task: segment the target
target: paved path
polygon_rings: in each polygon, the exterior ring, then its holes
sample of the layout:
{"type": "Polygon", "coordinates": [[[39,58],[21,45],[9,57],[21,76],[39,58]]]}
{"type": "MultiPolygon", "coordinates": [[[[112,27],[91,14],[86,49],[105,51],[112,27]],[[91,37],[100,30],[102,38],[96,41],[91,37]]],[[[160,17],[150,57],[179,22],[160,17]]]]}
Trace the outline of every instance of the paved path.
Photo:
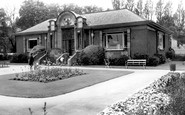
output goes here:
{"type": "MultiPolygon", "coordinates": [[[[144,88],[155,80],[163,75],[164,75],[170,71],[168,70],[133,70],[136,71],[132,74],[131,74],[114,79],[101,83],[76,91],[62,95],[48,98],[38,98],[38,99],[10,97],[4,96],[0,96],[0,115],[30,115],[28,108],[32,108],[33,112],[34,111],[33,115],[39,115],[43,114],[42,108],[44,104],[44,102],[47,102],[47,108],[48,114],[46,115],[95,115],[99,112],[103,110],[106,106],[110,105],[120,100],[123,100],[140,90],[144,88]]],[[[22,66],[15,66],[11,65],[10,68],[0,68],[0,74],[6,74],[19,72],[24,71],[29,71],[29,67],[24,65],[22,66]]],[[[88,69],[107,69],[105,68],[85,68],[88,69]]],[[[116,70],[120,70],[122,71],[126,69],[109,69],[113,71],[116,70]]],[[[125,71],[134,71],[129,69],[128,69],[125,71]]]]}

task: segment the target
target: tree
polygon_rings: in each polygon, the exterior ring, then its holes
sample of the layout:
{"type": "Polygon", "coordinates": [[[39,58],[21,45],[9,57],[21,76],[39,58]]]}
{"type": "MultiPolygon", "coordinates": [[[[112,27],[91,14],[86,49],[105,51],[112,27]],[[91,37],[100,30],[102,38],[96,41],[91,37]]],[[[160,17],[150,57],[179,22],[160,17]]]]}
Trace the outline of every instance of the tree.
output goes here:
{"type": "Polygon", "coordinates": [[[48,14],[47,10],[48,12],[47,8],[43,2],[30,0],[25,0],[19,11],[20,18],[17,23],[18,27],[19,27],[24,30],[25,29],[26,29],[35,25],[42,22],[47,19],[47,14],[48,14]]]}
{"type": "Polygon", "coordinates": [[[183,31],[185,22],[185,9],[184,11],[183,6],[182,1],[181,1],[178,6],[178,8],[175,14],[174,15],[175,23],[178,28],[180,34],[182,31],[183,31]]]}
{"type": "Polygon", "coordinates": [[[100,7],[94,6],[87,6],[83,7],[83,13],[91,13],[103,11],[104,10],[100,7]]]}
{"type": "Polygon", "coordinates": [[[177,10],[173,17],[174,18],[175,28],[174,29],[176,30],[174,34],[174,37],[178,40],[178,44],[180,44],[179,41],[183,41],[180,39],[182,38],[180,37],[185,35],[184,23],[185,25],[185,11],[183,7],[182,1],[181,1],[178,6],[177,10]]]}
{"type": "Polygon", "coordinates": [[[131,10],[129,11],[134,11],[134,0],[127,0],[125,7],[125,8],[131,10]]]}
{"type": "Polygon", "coordinates": [[[170,1],[168,2],[167,2],[164,8],[164,15],[172,16],[172,2],[170,1]]]}
{"type": "Polygon", "coordinates": [[[125,6],[124,0],[112,0],[113,9],[118,10],[126,7],[125,6]]]}
{"type": "Polygon", "coordinates": [[[49,4],[51,5],[46,5],[48,11],[46,12],[48,12],[47,15],[47,19],[50,19],[57,18],[57,17],[62,11],[61,5],[60,7],[58,4],[49,4]]]}
{"type": "Polygon", "coordinates": [[[82,14],[83,13],[82,9],[83,11],[82,7],[77,6],[79,5],[71,4],[65,4],[61,6],[61,7],[63,11],[70,10],[68,11],[73,11],[78,14],[82,14]]]}
{"type": "Polygon", "coordinates": [[[147,0],[145,4],[144,10],[143,13],[145,18],[149,20],[152,20],[153,14],[153,2],[151,0],[147,0]]]}
{"type": "Polygon", "coordinates": [[[139,13],[140,16],[144,15],[143,14],[143,2],[144,1],[140,0],[137,2],[137,9],[139,13]]]}
{"type": "Polygon", "coordinates": [[[7,18],[6,15],[5,10],[1,8],[0,11],[0,46],[1,52],[6,53],[8,48],[7,45],[8,47],[8,38],[7,40],[8,36],[8,31],[9,29],[6,22],[7,18]]]}
{"type": "Polygon", "coordinates": [[[164,7],[163,4],[164,4],[162,0],[159,0],[156,5],[156,12],[155,13],[157,18],[157,22],[160,22],[164,13],[163,9],[164,11],[164,7]]]}
{"type": "Polygon", "coordinates": [[[8,34],[8,39],[10,44],[9,48],[11,52],[16,52],[15,36],[15,32],[16,33],[18,29],[16,24],[17,18],[15,16],[15,9],[14,7],[13,11],[5,13],[7,14],[7,18],[6,22],[8,23],[8,32],[7,36],[8,34]]]}

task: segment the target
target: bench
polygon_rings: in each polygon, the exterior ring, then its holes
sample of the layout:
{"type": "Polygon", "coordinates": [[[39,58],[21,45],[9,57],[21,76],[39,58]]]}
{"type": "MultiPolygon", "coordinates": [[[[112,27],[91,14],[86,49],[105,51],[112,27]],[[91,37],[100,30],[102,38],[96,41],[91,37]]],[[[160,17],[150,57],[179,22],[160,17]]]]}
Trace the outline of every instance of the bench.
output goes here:
{"type": "Polygon", "coordinates": [[[128,68],[128,66],[143,66],[146,70],[146,59],[129,59],[128,61],[127,59],[125,66],[126,64],[126,68],[128,68]]]}
{"type": "Polygon", "coordinates": [[[9,61],[0,61],[0,66],[3,67],[8,67],[9,61]]]}

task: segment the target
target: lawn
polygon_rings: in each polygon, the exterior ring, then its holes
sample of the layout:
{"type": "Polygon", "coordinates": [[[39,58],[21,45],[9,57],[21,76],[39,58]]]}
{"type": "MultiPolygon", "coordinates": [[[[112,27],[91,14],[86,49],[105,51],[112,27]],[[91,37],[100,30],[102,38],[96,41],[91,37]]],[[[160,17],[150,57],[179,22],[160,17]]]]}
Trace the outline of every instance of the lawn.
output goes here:
{"type": "Polygon", "coordinates": [[[47,83],[31,82],[25,81],[21,81],[9,80],[15,76],[14,74],[5,75],[1,75],[0,78],[0,95],[10,96],[19,97],[35,98],[39,98],[50,97],[60,95],[74,91],[80,89],[90,86],[112,79],[126,75],[133,73],[134,72],[122,71],[102,70],[82,70],[87,74],[79,76],[66,79],[52,82],[47,83]]]}

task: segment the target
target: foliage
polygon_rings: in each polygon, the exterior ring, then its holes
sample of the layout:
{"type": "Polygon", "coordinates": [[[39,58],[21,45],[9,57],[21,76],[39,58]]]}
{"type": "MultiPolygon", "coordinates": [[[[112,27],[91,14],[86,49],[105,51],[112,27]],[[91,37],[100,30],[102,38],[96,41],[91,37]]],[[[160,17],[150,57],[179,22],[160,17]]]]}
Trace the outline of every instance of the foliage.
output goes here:
{"type": "Polygon", "coordinates": [[[50,5],[46,5],[47,9],[47,13],[48,11],[47,15],[47,19],[50,19],[57,18],[58,14],[60,14],[62,11],[62,9],[60,5],[56,4],[48,4],[50,5]]]}
{"type": "Polygon", "coordinates": [[[139,13],[138,15],[142,16],[143,14],[143,0],[138,0],[137,5],[137,9],[139,13]]]}
{"type": "Polygon", "coordinates": [[[148,60],[148,57],[150,57],[146,54],[135,53],[133,59],[144,59],[148,60]]]}
{"type": "Polygon", "coordinates": [[[170,59],[174,59],[175,57],[175,51],[171,48],[170,47],[169,51],[165,52],[167,53],[165,54],[167,59],[169,58],[170,59]]]}
{"type": "Polygon", "coordinates": [[[12,55],[4,54],[6,55],[0,55],[0,60],[10,60],[12,57],[12,55]]]}
{"type": "Polygon", "coordinates": [[[110,64],[111,65],[125,65],[125,62],[130,58],[128,56],[124,55],[121,56],[116,58],[109,58],[110,64]]]}
{"type": "Polygon", "coordinates": [[[82,10],[83,13],[91,13],[103,11],[104,10],[100,7],[94,6],[84,6],[82,10]]]}
{"type": "Polygon", "coordinates": [[[26,54],[14,54],[10,60],[11,63],[28,63],[28,55],[26,54]]]}
{"type": "Polygon", "coordinates": [[[160,59],[156,56],[151,56],[153,57],[149,57],[147,64],[149,66],[155,66],[159,65],[159,63],[160,59]]]}
{"type": "Polygon", "coordinates": [[[104,64],[105,53],[104,48],[101,47],[97,45],[91,45],[87,46],[85,49],[84,48],[80,54],[79,59],[78,57],[78,62],[82,64],[83,65],[99,65],[104,64]]]}
{"type": "Polygon", "coordinates": [[[124,5],[124,1],[122,0],[112,0],[113,9],[117,10],[121,9],[125,7],[124,5]]]}
{"type": "Polygon", "coordinates": [[[73,11],[78,14],[82,14],[82,7],[77,6],[79,5],[73,4],[65,4],[61,6],[63,11],[64,11],[68,10],[73,11]]]}
{"type": "Polygon", "coordinates": [[[164,10],[163,12],[164,8],[163,4],[164,4],[162,0],[159,0],[156,5],[156,17],[159,22],[161,20],[164,13],[164,10]]]}
{"type": "Polygon", "coordinates": [[[185,77],[185,73],[179,74],[181,73],[173,73],[171,72],[163,76],[154,82],[144,89],[140,91],[124,101],[120,101],[108,107],[98,114],[99,115],[148,115],[184,115],[185,113],[185,105],[184,107],[185,101],[185,77]]]}
{"type": "Polygon", "coordinates": [[[153,2],[151,0],[147,0],[145,4],[145,6],[143,12],[144,17],[149,20],[152,20],[153,12],[153,2]]]}
{"type": "Polygon", "coordinates": [[[42,22],[43,21],[47,19],[46,15],[47,17],[47,13],[48,14],[46,5],[43,2],[31,0],[25,0],[23,3],[23,4],[20,9],[19,12],[20,17],[17,23],[18,27],[19,27],[24,30],[25,29],[26,29],[35,25],[42,22]]]}
{"type": "Polygon", "coordinates": [[[70,69],[54,68],[46,68],[44,69],[39,69],[35,71],[28,72],[24,72],[19,74],[15,74],[17,75],[13,78],[13,80],[28,81],[41,82],[46,83],[59,80],[66,79],[68,78],[77,76],[85,74],[82,70],[75,69],[75,70],[70,69]]]}
{"type": "Polygon", "coordinates": [[[175,58],[172,60],[177,61],[185,61],[185,55],[175,55],[175,58]]]}
{"type": "Polygon", "coordinates": [[[131,11],[135,10],[134,9],[134,0],[127,0],[126,5],[125,3],[125,8],[131,11]]]}
{"type": "Polygon", "coordinates": [[[3,49],[3,52],[1,53],[7,53],[9,43],[8,38],[9,28],[6,21],[7,20],[7,16],[4,9],[0,8],[0,49],[3,49]]]}
{"type": "Polygon", "coordinates": [[[179,115],[177,114],[181,115],[185,114],[185,105],[184,107],[185,101],[185,96],[184,98],[185,92],[185,88],[184,90],[185,84],[185,73],[179,74],[181,73],[170,73],[166,75],[161,78],[154,83],[153,87],[156,89],[157,89],[170,96],[170,102],[167,107],[168,107],[168,109],[171,113],[173,115],[179,115]]]}
{"type": "Polygon", "coordinates": [[[166,57],[162,54],[155,54],[153,55],[159,58],[159,64],[164,64],[166,61],[166,57]]]}

